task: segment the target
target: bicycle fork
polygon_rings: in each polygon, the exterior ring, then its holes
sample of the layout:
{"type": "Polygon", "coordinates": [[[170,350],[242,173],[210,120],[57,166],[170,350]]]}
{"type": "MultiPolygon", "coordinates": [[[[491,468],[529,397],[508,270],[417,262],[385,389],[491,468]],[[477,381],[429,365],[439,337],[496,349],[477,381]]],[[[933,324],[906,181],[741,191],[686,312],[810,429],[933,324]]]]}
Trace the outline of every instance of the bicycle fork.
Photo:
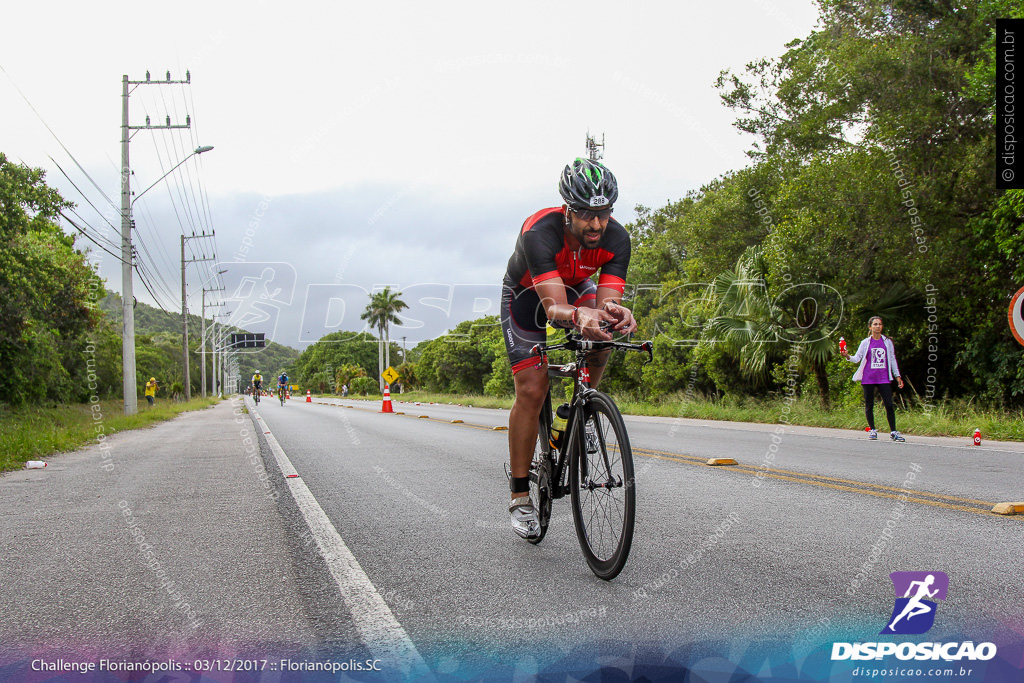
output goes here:
{"type": "MultiPolygon", "coordinates": [[[[621,488],[623,484],[621,477],[613,477],[605,436],[597,418],[592,419],[593,433],[587,430],[587,402],[586,392],[595,390],[586,389],[579,399],[577,410],[571,412],[570,422],[567,426],[567,434],[563,441],[565,443],[574,443],[580,455],[580,477],[579,486],[583,489],[588,490],[621,488]],[[587,455],[594,452],[600,453],[605,472],[604,482],[591,479],[591,462],[587,455]]],[[[596,474],[600,478],[600,471],[596,474]]]]}

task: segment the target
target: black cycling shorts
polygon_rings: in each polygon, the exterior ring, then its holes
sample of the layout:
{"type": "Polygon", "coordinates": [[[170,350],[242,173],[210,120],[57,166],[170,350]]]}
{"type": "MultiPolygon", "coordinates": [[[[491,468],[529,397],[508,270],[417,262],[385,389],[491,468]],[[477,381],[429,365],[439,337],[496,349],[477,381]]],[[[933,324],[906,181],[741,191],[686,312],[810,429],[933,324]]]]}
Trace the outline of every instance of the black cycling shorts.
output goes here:
{"type": "MultiPolygon", "coordinates": [[[[545,342],[547,338],[546,326],[548,322],[546,312],[535,289],[520,289],[517,293],[507,280],[502,289],[501,314],[502,332],[513,374],[525,368],[534,367],[540,362],[540,357],[532,352],[534,346],[545,342]]],[[[597,287],[592,280],[586,279],[573,286],[566,286],[567,302],[574,306],[595,305],[597,287]]],[[[556,328],[561,325],[553,324],[556,328]]]]}

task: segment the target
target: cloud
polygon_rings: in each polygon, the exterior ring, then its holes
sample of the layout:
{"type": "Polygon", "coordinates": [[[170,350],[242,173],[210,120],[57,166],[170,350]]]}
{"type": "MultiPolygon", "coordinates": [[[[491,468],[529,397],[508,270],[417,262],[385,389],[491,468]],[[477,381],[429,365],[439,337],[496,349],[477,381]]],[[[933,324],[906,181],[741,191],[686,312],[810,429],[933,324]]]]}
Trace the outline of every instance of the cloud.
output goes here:
{"type": "MultiPolygon", "coordinates": [[[[272,197],[249,193],[212,199],[220,263],[188,265],[189,309],[197,313],[201,285],[212,289],[211,275],[222,268],[226,309],[232,311],[232,322],[286,345],[302,348],[330,331],[359,331],[366,325],[359,318],[372,292],[388,284],[401,293],[411,308],[401,315],[406,325],[395,330],[395,336],[406,335],[410,344],[439,336],[464,320],[497,313],[501,279],[523,220],[540,207],[559,203],[556,193],[545,203],[525,197],[488,196],[450,197],[425,187],[370,184],[325,191],[272,197]]],[[[149,220],[155,224],[175,223],[174,212],[153,210],[149,220]]],[[[139,227],[149,243],[162,238],[147,225],[139,227]]],[[[165,250],[174,250],[173,235],[163,237],[165,250]]],[[[116,274],[108,258],[106,277],[116,274]]],[[[532,196],[553,195],[538,189],[532,196]]]]}

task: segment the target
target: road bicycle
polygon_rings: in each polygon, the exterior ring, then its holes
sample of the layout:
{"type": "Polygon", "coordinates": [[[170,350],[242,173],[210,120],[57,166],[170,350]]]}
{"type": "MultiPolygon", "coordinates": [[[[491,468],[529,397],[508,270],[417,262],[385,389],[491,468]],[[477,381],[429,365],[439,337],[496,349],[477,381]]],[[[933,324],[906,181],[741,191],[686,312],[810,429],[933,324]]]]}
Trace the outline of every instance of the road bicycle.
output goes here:
{"type": "Polygon", "coordinates": [[[285,399],[286,397],[285,392],[285,388],[282,386],[278,386],[278,392],[279,398],[282,408],[285,404],[285,399]]]}
{"type": "Polygon", "coordinates": [[[261,389],[260,387],[253,387],[253,393],[254,400],[256,405],[258,405],[260,401],[260,397],[261,389]]]}
{"type": "Polygon", "coordinates": [[[564,430],[554,429],[550,385],[539,419],[538,439],[529,474],[530,497],[538,515],[540,534],[528,541],[537,545],[544,539],[550,520],[552,501],[569,494],[576,533],[584,556],[591,569],[600,579],[611,580],[621,572],[630,551],[634,532],[635,510],[635,483],[631,449],[624,421],[615,403],[608,395],[590,387],[590,378],[587,359],[591,352],[612,349],[647,352],[645,365],[653,360],[653,344],[650,340],[640,343],[586,340],[570,335],[565,342],[552,345],[540,344],[532,350],[540,356],[540,363],[546,363],[548,352],[562,350],[574,351],[575,359],[563,365],[548,365],[548,378],[569,378],[574,382],[571,401],[559,407],[557,415],[566,420],[564,430]]]}

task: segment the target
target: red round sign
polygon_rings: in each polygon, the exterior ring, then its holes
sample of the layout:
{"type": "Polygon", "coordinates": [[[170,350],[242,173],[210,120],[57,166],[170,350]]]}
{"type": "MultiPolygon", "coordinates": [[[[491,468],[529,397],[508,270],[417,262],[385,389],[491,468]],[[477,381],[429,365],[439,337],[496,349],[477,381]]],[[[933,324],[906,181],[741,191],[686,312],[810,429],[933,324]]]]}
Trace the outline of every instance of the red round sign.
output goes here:
{"type": "Polygon", "coordinates": [[[1014,336],[1020,344],[1024,345],[1024,286],[1013,295],[1009,308],[1008,317],[1011,330],[1014,336]]]}

